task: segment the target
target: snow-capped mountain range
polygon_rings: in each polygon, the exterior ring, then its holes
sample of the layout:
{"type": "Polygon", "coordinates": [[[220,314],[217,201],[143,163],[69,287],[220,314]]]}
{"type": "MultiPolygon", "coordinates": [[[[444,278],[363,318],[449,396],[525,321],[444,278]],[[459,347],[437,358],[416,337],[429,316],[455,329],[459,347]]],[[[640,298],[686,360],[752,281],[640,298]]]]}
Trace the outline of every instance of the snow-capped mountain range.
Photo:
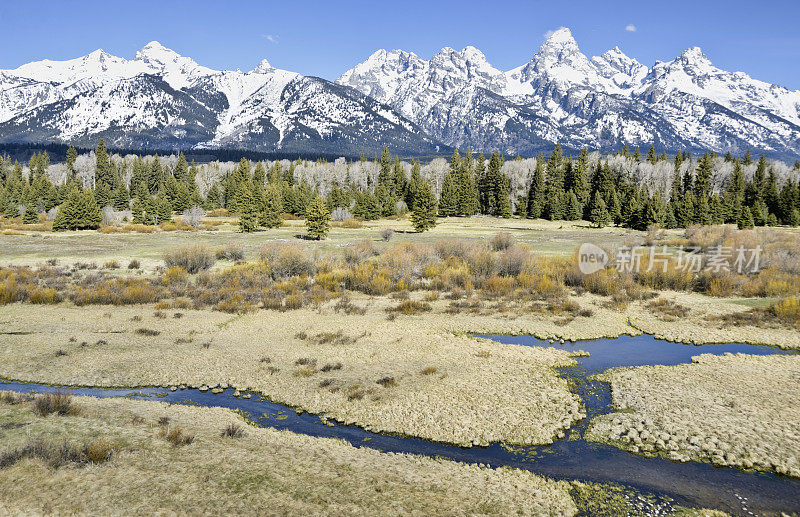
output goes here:
{"type": "Polygon", "coordinates": [[[479,50],[469,46],[459,52],[445,47],[428,61],[403,50],[379,50],[337,80],[392,106],[446,144],[529,154],[558,141],[570,148],[609,149],[627,145],[671,150],[686,149],[742,152],[749,147],[778,155],[797,156],[800,152],[800,92],[753,79],[741,72],[730,73],[714,67],[699,48],[691,48],[670,62],[657,62],[651,69],[615,48],[590,59],[581,53],[569,29],[563,28],[552,33],[528,63],[508,71],[496,70],[479,50]]]}
{"type": "Polygon", "coordinates": [[[93,147],[98,137],[104,137],[109,145],[125,148],[166,149],[200,147],[236,148],[268,152],[305,152],[355,154],[376,149],[384,142],[399,152],[410,154],[436,152],[441,146],[422,129],[387,106],[354,89],[321,79],[274,68],[265,59],[251,71],[217,71],[204,67],[156,42],[151,42],[139,51],[133,60],[126,60],[99,50],[80,58],[67,61],[42,61],[26,64],[14,70],[0,71],[0,142],[61,142],[93,147]]]}
{"type": "Polygon", "coordinates": [[[236,148],[263,151],[337,153],[348,155],[374,151],[386,142],[393,151],[408,155],[444,152],[451,146],[531,155],[559,143],[567,148],[614,149],[624,145],[662,149],[742,153],[747,148],[782,157],[800,157],[800,92],[753,79],[741,72],[728,72],[715,67],[698,47],[690,48],[673,60],[645,66],[616,48],[590,59],[582,53],[568,29],[560,29],[551,34],[527,64],[505,71],[493,67],[479,50],[471,46],[459,51],[446,47],[428,60],[401,50],[379,50],[333,82],[274,68],[265,60],[250,72],[211,70],[153,41],[128,60],[98,50],[75,60],[33,62],[12,70],[0,70],[0,142],[59,142],[90,146],[101,136],[116,147],[159,149],[186,148],[236,148]]]}

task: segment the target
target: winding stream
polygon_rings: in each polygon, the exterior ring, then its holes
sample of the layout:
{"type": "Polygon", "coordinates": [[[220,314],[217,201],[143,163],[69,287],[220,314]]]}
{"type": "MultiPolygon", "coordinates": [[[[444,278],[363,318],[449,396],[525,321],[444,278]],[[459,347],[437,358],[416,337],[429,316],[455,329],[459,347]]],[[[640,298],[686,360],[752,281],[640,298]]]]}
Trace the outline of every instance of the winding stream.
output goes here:
{"type": "MultiPolygon", "coordinates": [[[[483,447],[465,448],[406,437],[370,432],[358,427],[325,422],[319,416],[297,412],[291,407],[271,402],[255,394],[249,399],[234,397],[232,388],[218,394],[188,389],[174,392],[160,388],[124,389],[69,388],[74,394],[104,397],[157,398],[165,402],[229,408],[246,412],[257,425],[287,430],[312,436],[341,438],[358,447],[368,447],[382,451],[417,454],[497,467],[506,466],[525,469],[551,478],[622,484],[655,497],[641,509],[651,514],[665,513],[673,504],[717,509],[741,515],[800,511],[800,480],[763,473],[744,472],[731,468],[718,468],[706,463],[680,463],[661,458],[648,458],[632,454],[608,445],[587,442],[581,438],[591,417],[611,411],[611,388],[605,383],[587,380],[588,376],[612,367],[648,365],[672,365],[689,362],[692,356],[702,354],[742,353],[760,355],[794,353],[770,347],[735,344],[695,346],[656,340],[651,336],[626,336],[558,345],[527,336],[488,336],[480,336],[510,345],[560,348],[567,351],[585,350],[591,356],[576,358],[578,366],[560,369],[561,375],[574,381],[574,388],[585,404],[588,417],[574,426],[566,437],[548,446],[509,447],[499,444],[483,447]]],[[[54,391],[56,387],[33,383],[3,382],[0,388],[23,392],[36,391],[41,392],[54,391]]]]}

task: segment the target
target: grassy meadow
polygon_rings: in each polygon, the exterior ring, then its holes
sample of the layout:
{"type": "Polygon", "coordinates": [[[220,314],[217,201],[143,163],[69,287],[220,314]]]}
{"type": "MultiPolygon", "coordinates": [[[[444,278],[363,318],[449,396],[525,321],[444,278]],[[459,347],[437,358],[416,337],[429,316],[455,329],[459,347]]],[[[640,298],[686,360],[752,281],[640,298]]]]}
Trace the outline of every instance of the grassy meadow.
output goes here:
{"type": "MultiPolygon", "coordinates": [[[[406,218],[335,224],[326,240],[306,240],[303,220],[287,219],[280,229],[251,233],[238,233],[235,218],[207,218],[201,230],[122,228],[54,233],[22,227],[0,231],[0,377],[70,386],[236,387],[309,412],[372,430],[462,445],[551,443],[586,415],[584,406],[555,368],[576,363],[558,342],[644,333],[675,341],[700,343],[745,342],[800,349],[800,233],[778,227],[741,231],[728,227],[643,232],[619,228],[591,228],[588,223],[482,217],[441,219],[432,231],[415,233],[406,218]],[[586,276],[577,271],[574,253],[586,241],[613,252],[623,246],[656,244],[675,254],[680,246],[760,245],[764,248],[763,271],[752,276],[727,272],[687,274],[672,259],[663,272],[624,274],[612,269],[586,276]],[[514,347],[472,337],[473,333],[528,334],[553,341],[553,349],[514,347]]],[[[252,503],[279,513],[323,513],[319,489],[341,514],[380,509],[399,514],[422,508],[429,514],[471,513],[574,514],[573,487],[510,469],[494,470],[353,448],[337,442],[247,426],[226,410],[166,406],[157,402],[79,399],[80,414],[37,417],[29,402],[0,399],[0,435],[19,458],[0,468],[2,506],[24,513],[108,513],[141,499],[136,513],[150,513],[158,503],[179,512],[179,502],[191,499],[190,514],[216,508],[245,513],[252,503]],[[89,438],[106,440],[113,452],[104,462],[83,461],[79,468],[52,467],[52,445],[66,438],[77,447],[69,458],[86,458],[89,438]],[[172,446],[157,419],[163,416],[197,438],[194,443],[172,446]],[[13,483],[14,479],[42,480],[53,498],[37,498],[13,483]],[[219,436],[226,424],[245,425],[246,434],[240,440],[219,436]],[[90,497],[76,488],[88,484],[99,488],[105,497],[90,497]],[[232,471],[223,475],[204,474],[230,461],[232,471]],[[144,471],[158,473],[151,483],[140,483],[144,471]],[[24,448],[31,435],[45,440],[24,448]],[[286,470],[289,456],[303,460],[286,470]]],[[[799,422],[794,411],[777,412],[795,388],[799,357],[755,358],[744,356],[678,366],[635,368],[607,375],[620,411],[599,418],[592,437],[641,454],[658,454],[797,475],[795,448],[799,422]],[[715,447],[672,448],[669,438],[644,450],[612,434],[640,417],[651,422],[645,431],[655,436],[698,436],[715,447]],[[769,422],[777,430],[756,451],[753,447],[769,422]],[[758,389],[765,375],[779,397],[758,389]],[[710,411],[723,392],[727,411],[710,411]]]]}

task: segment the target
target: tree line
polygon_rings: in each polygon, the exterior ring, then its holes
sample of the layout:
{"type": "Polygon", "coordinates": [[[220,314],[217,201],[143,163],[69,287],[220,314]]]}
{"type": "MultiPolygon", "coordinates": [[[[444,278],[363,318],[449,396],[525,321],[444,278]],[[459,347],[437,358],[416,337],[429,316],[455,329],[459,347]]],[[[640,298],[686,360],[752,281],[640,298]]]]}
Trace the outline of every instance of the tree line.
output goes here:
{"type": "Polygon", "coordinates": [[[40,214],[49,213],[54,230],[98,228],[102,222],[101,209],[107,207],[126,213],[132,223],[157,225],[196,206],[206,210],[224,209],[239,216],[239,228],[246,232],[279,226],[285,213],[303,217],[311,212],[329,219],[332,213],[367,220],[400,215],[410,211],[413,225],[422,231],[434,226],[438,217],[467,217],[479,214],[502,217],[542,218],[552,220],[587,220],[597,226],[616,225],[642,230],[653,224],[671,228],[700,224],[734,223],[743,228],[767,225],[800,226],[800,164],[796,163],[789,176],[780,181],[763,154],[756,163],[748,151],[743,157],[720,157],[708,152],[696,160],[688,153],[678,153],[670,158],[652,148],[644,157],[625,148],[613,155],[592,160],[585,149],[575,157],[565,156],[558,144],[546,158],[540,153],[525,188],[512,194],[512,179],[502,171],[510,169],[497,150],[488,157],[455,150],[443,178],[423,177],[420,161],[403,162],[386,148],[370,160],[362,155],[359,163],[373,167],[377,174],[354,179],[348,166],[346,176],[317,184],[296,176],[297,167],[324,166],[324,159],[311,164],[304,160],[253,163],[245,157],[203,189],[197,187],[198,166],[180,154],[173,164],[157,156],[118,160],[111,156],[101,138],[94,152],[94,173],[88,179],[76,174],[77,151],[70,146],[65,157],[66,177],[56,185],[48,173],[50,159],[46,152],[32,154],[25,174],[21,164],[0,156],[0,212],[6,219],[21,218],[23,223],[38,223],[40,214]],[[614,167],[614,156],[674,170],[667,195],[614,167]],[[714,187],[715,164],[722,160],[731,167],[721,186],[714,187]],[[745,175],[744,168],[756,164],[751,177],[745,175]]]}

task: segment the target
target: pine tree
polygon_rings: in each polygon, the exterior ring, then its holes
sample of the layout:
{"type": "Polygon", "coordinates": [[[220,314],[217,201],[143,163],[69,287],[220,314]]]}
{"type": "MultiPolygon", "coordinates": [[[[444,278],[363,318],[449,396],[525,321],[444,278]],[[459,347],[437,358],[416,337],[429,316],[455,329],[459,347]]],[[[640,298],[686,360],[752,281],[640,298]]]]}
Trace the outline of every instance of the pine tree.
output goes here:
{"type": "Polygon", "coordinates": [[[412,164],[411,176],[405,187],[404,198],[408,209],[412,211],[414,210],[414,203],[418,186],[422,181],[420,171],[420,166],[419,159],[416,159],[412,164]]]}
{"type": "Polygon", "coordinates": [[[665,218],[665,207],[660,193],[656,191],[647,201],[645,207],[639,229],[646,229],[651,225],[656,225],[663,226],[665,218]]]}
{"type": "Polygon", "coordinates": [[[164,194],[160,191],[156,197],[154,204],[154,210],[157,215],[157,223],[163,223],[171,221],[173,213],[172,205],[164,194]]]}
{"type": "Polygon", "coordinates": [[[574,191],[570,191],[568,199],[566,215],[566,219],[573,221],[581,219],[583,215],[583,207],[579,201],[574,191]]]}
{"type": "Polygon", "coordinates": [[[258,220],[259,210],[250,187],[249,182],[242,182],[236,195],[236,204],[240,213],[238,225],[241,232],[248,233],[255,231],[258,225],[258,220]]]}
{"type": "Polygon", "coordinates": [[[67,151],[66,160],[66,165],[69,175],[69,179],[73,179],[76,173],[75,167],[75,163],[77,159],[77,151],[74,147],[70,146],[67,151]]]}
{"type": "Polygon", "coordinates": [[[265,191],[265,200],[264,207],[259,216],[259,223],[266,228],[279,228],[283,223],[282,214],[283,202],[279,188],[274,184],[269,184],[265,191]]]}
{"type": "MultiPolygon", "coordinates": [[[[443,217],[455,216],[458,210],[459,194],[454,174],[450,172],[445,176],[438,204],[439,215],[443,217]]],[[[453,156],[457,159],[457,155],[453,156]]]]}
{"type": "Polygon", "coordinates": [[[326,206],[323,197],[317,196],[309,204],[306,216],[306,220],[307,234],[311,237],[320,240],[326,237],[330,229],[331,215],[326,206]]]}
{"type": "Polygon", "coordinates": [[[765,203],[762,199],[757,199],[756,201],[750,209],[751,214],[755,225],[758,226],[764,226],[766,225],[769,214],[767,207],[765,203]]]}
{"type": "Polygon", "coordinates": [[[376,220],[380,218],[380,209],[378,205],[376,196],[370,191],[360,192],[356,195],[356,201],[353,208],[353,215],[357,216],[367,221],[372,220],[376,220]]]}
{"type": "Polygon", "coordinates": [[[599,192],[595,192],[591,205],[592,205],[589,217],[590,222],[599,228],[608,225],[610,217],[602,197],[599,192]]]}
{"type": "Polygon", "coordinates": [[[131,206],[132,218],[133,223],[138,224],[146,224],[145,206],[141,198],[137,196],[131,206]]]}
{"type": "Polygon", "coordinates": [[[220,193],[216,183],[210,187],[207,193],[205,207],[210,210],[221,208],[222,201],[220,193]]]}
{"type": "Polygon", "coordinates": [[[510,179],[502,174],[499,180],[500,184],[496,202],[497,208],[497,215],[503,218],[510,218],[512,215],[512,210],[510,200],[510,179]]]}
{"type": "Polygon", "coordinates": [[[579,203],[583,206],[587,204],[590,198],[590,187],[587,178],[588,164],[588,150],[585,148],[581,150],[578,160],[569,168],[567,177],[565,183],[565,190],[574,192],[579,203]]]}
{"type": "Polygon", "coordinates": [[[628,198],[625,203],[621,213],[621,224],[626,227],[631,228],[637,228],[640,226],[639,221],[639,215],[642,207],[640,206],[638,198],[633,192],[628,198]]]}
{"type": "Polygon", "coordinates": [[[652,145],[648,152],[647,158],[646,159],[648,163],[653,164],[653,165],[657,163],[658,159],[656,156],[655,149],[652,145]]]}
{"type": "MultiPolygon", "coordinates": [[[[463,165],[461,170],[458,174],[457,179],[458,201],[456,213],[461,216],[469,217],[475,214],[479,209],[479,203],[477,187],[470,167],[463,165]]],[[[471,164],[471,154],[468,154],[468,159],[471,164]]]]}
{"type": "Polygon", "coordinates": [[[22,217],[22,224],[33,224],[38,223],[38,214],[35,207],[33,203],[30,202],[26,204],[24,213],[22,217]]]}
{"type": "Polygon", "coordinates": [[[188,178],[188,164],[182,151],[179,155],[178,160],[173,171],[173,175],[176,180],[180,182],[186,182],[188,178]]]}
{"type": "Polygon", "coordinates": [[[752,214],[749,208],[745,206],[742,208],[739,220],[738,221],[738,229],[749,229],[754,227],[754,222],[752,214]]]}
{"type": "Polygon", "coordinates": [[[391,155],[387,146],[384,145],[380,160],[380,171],[378,177],[378,185],[383,185],[391,192],[394,188],[394,177],[392,173],[392,168],[391,155]]]}
{"type": "Polygon", "coordinates": [[[411,215],[411,221],[416,231],[423,232],[435,226],[436,224],[436,214],[437,206],[435,198],[429,183],[423,180],[418,186],[416,197],[414,203],[414,210],[411,215]]]}
{"type": "Polygon", "coordinates": [[[95,229],[99,227],[102,220],[99,208],[98,208],[92,192],[89,190],[83,192],[76,188],[72,188],[65,201],[59,208],[53,223],[53,231],[89,229],[95,229]]]}
{"type": "Polygon", "coordinates": [[[390,217],[397,214],[397,209],[396,200],[384,185],[379,185],[376,191],[376,199],[381,217],[390,217]]]}
{"type": "Polygon", "coordinates": [[[95,150],[96,165],[95,182],[95,188],[102,186],[106,187],[109,191],[113,186],[113,181],[110,161],[105,144],[104,139],[101,137],[95,150]]]}
{"type": "Polygon", "coordinates": [[[541,217],[545,201],[544,197],[545,193],[545,181],[543,169],[543,160],[540,153],[536,166],[528,194],[527,209],[527,217],[533,219],[541,217]]]}

